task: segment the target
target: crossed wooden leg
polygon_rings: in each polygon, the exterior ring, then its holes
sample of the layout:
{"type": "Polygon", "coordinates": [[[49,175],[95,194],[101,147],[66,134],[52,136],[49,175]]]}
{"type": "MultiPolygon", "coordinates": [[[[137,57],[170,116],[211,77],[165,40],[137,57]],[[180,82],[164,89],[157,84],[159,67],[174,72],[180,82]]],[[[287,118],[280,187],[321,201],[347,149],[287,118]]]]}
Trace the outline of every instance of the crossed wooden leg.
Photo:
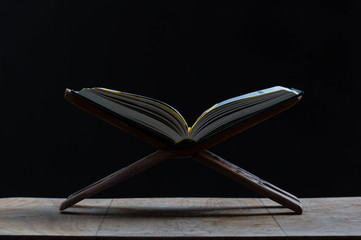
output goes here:
{"type": "Polygon", "coordinates": [[[92,196],[119,183],[128,179],[133,176],[146,170],[168,159],[173,157],[174,153],[173,151],[165,150],[159,150],[127,166],[94,183],[70,195],[66,200],[62,202],[59,208],[61,211],[66,209],[71,206],[84,199],[92,196]]]}
{"type": "Polygon", "coordinates": [[[214,154],[207,150],[205,150],[195,155],[193,155],[194,159],[234,180],[236,182],[247,188],[248,188],[262,196],[269,198],[285,207],[289,208],[298,214],[302,214],[302,207],[301,203],[298,198],[291,194],[279,188],[264,180],[226,160],[214,154]]]}
{"type": "MultiPolygon", "coordinates": [[[[207,150],[203,150],[193,155],[193,158],[203,164],[219,172],[232,179],[238,183],[254,191],[263,196],[271,199],[285,207],[289,208],[298,214],[302,214],[302,206],[298,198],[287,192],[250,173],[243,169],[231,163],[207,150]]],[[[171,158],[176,156],[176,152],[171,149],[166,149],[164,150],[159,150],[135,162],[84,188],[70,195],[66,200],[62,202],[59,208],[62,211],[84,199],[92,196],[123,181],[156,165],[171,158]]]]}

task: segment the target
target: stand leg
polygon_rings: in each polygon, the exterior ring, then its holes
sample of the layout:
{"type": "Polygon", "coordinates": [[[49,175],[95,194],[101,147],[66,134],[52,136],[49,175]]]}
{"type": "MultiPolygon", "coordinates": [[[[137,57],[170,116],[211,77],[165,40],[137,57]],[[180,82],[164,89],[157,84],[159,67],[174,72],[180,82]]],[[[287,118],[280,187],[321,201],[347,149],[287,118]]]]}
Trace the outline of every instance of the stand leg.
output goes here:
{"type": "Polygon", "coordinates": [[[124,168],[119,170],[100,180],[72,194],[64,201],[60,204],[59,210],[62,211],[82,200],[113,186],[116,184],[128,179],[133,176],[170,158],[173,157],[174,153],[172,150],[160,150],[143,158],[124,168]]]}
{"type": "Polygon", "coordinates": [[[300,214],[302,213],[302,206],[298,198],[287,192],[279,188],[256,176],[237,166],[214,154],[206,150],[193,155],[194,159],[211,168],[229,177],[238,183],[265,197],[269,198],[277,202],[283,206],[288,208],[294,211],[295,213],[300,214]]]}

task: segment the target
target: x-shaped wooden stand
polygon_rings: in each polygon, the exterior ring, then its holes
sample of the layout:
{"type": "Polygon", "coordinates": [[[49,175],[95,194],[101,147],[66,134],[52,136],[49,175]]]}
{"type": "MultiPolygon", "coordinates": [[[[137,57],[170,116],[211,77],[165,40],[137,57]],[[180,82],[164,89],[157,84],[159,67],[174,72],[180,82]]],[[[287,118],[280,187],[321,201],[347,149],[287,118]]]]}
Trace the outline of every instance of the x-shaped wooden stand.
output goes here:
{"type": "Polygon", "coordinates": [[[289,208],[298,214],[302,214],[302,206],[298,198],[287,192],[256,176],[243,169],[212,153],[207,149],[244,130],[291,107],[300,100],[300,97],[291,99],[290,100],[265,111],[217,135],[190,147],[184,146],[170,146],[125,122],[115,115],[108,111],[83,98],[75,92],[67,89],[65,93],[65,98],[70,102],[82,109],[127,132],[137,137],[160,150],[153,153],[124,168],[119,170],[104,178],[70,195],[60,206],[60,211],[64,210],[82,200],[92,196],[158,164],[171,158],[192,156],[197,161],[221,173],[242,185],[263,196],[271,199],[285,207],[289,208]]]}

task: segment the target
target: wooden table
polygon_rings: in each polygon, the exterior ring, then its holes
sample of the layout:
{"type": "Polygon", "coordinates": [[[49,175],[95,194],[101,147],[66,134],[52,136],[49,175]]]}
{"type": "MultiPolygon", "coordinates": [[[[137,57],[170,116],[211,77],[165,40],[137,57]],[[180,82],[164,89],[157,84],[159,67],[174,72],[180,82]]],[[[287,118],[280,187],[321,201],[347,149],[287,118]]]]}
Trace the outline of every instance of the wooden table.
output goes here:
{"type": "Polygon", "coordinates": [[[269,199],[243,198],[148,198],[126,199],[87,199],[61,213],[58,210],[59,205],[63,199],[41,198],[0,198],[0,238],[7,237],[16,239],[21,236],[31,238],[38,237],[51,238],[55,237],[60,239],[71,237],[104,239],[153,237],[157,238],[184,237],[192,238],[199,237],[213,238],[220,237],[247,238],[254,237],[274,239],[283,238],[316,237],[328,238],[361,237],[361,197],[349,197],[345,198],[308,198],[301,199],[305,212],[301,215],[296,215],[290,210],[281,207],[269,199]]]}

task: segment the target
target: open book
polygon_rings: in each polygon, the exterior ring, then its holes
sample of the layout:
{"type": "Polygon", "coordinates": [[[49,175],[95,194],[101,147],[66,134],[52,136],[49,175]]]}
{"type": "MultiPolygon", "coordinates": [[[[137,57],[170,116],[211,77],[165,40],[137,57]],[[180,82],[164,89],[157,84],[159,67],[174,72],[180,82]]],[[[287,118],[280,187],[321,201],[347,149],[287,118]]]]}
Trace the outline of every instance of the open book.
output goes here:
{"type": "Polygon", "coordinates": [[[192,126],[188,126],[187,122],[177,110],[164,102],[151,98],[134,94],[103,88],[84,88],[79,91],[71,91],[74,93],[88,100],[102,108],[116,115],[120,118],[133,126],[161,139],[171,145],[177,144],[183,142],[199,142],[226,130],[275,106],[289,100],[300,96],[304,93],[298,90],[277,86],[242,95],[223,101],[212,106],[201,114],[192,126]]]}
{"type": "Polygon", "coordinates": [[[207,149],[291,107],[299,101],[303,92],[298,90],[281,87],[273,87],[229,99],[214,105],[201,114],[192,127],[188,127],[186,121],[178,111],[167,104],[155,99],[128,93],[101,88],[86,88],[79,91],[65,90],[65,99],[81,109],[134,136],[159,150],[70,195],[58,208],[62,211],[85,198],[90,197],[145,170],[169,159],[174,158],[191,156],[199,162],[223,174],[238,183],[265,197],[269,198],[290,209],[298,214],[302,214],[302,205],[298,198],[245,170],[212,153],[207,149]]]}

